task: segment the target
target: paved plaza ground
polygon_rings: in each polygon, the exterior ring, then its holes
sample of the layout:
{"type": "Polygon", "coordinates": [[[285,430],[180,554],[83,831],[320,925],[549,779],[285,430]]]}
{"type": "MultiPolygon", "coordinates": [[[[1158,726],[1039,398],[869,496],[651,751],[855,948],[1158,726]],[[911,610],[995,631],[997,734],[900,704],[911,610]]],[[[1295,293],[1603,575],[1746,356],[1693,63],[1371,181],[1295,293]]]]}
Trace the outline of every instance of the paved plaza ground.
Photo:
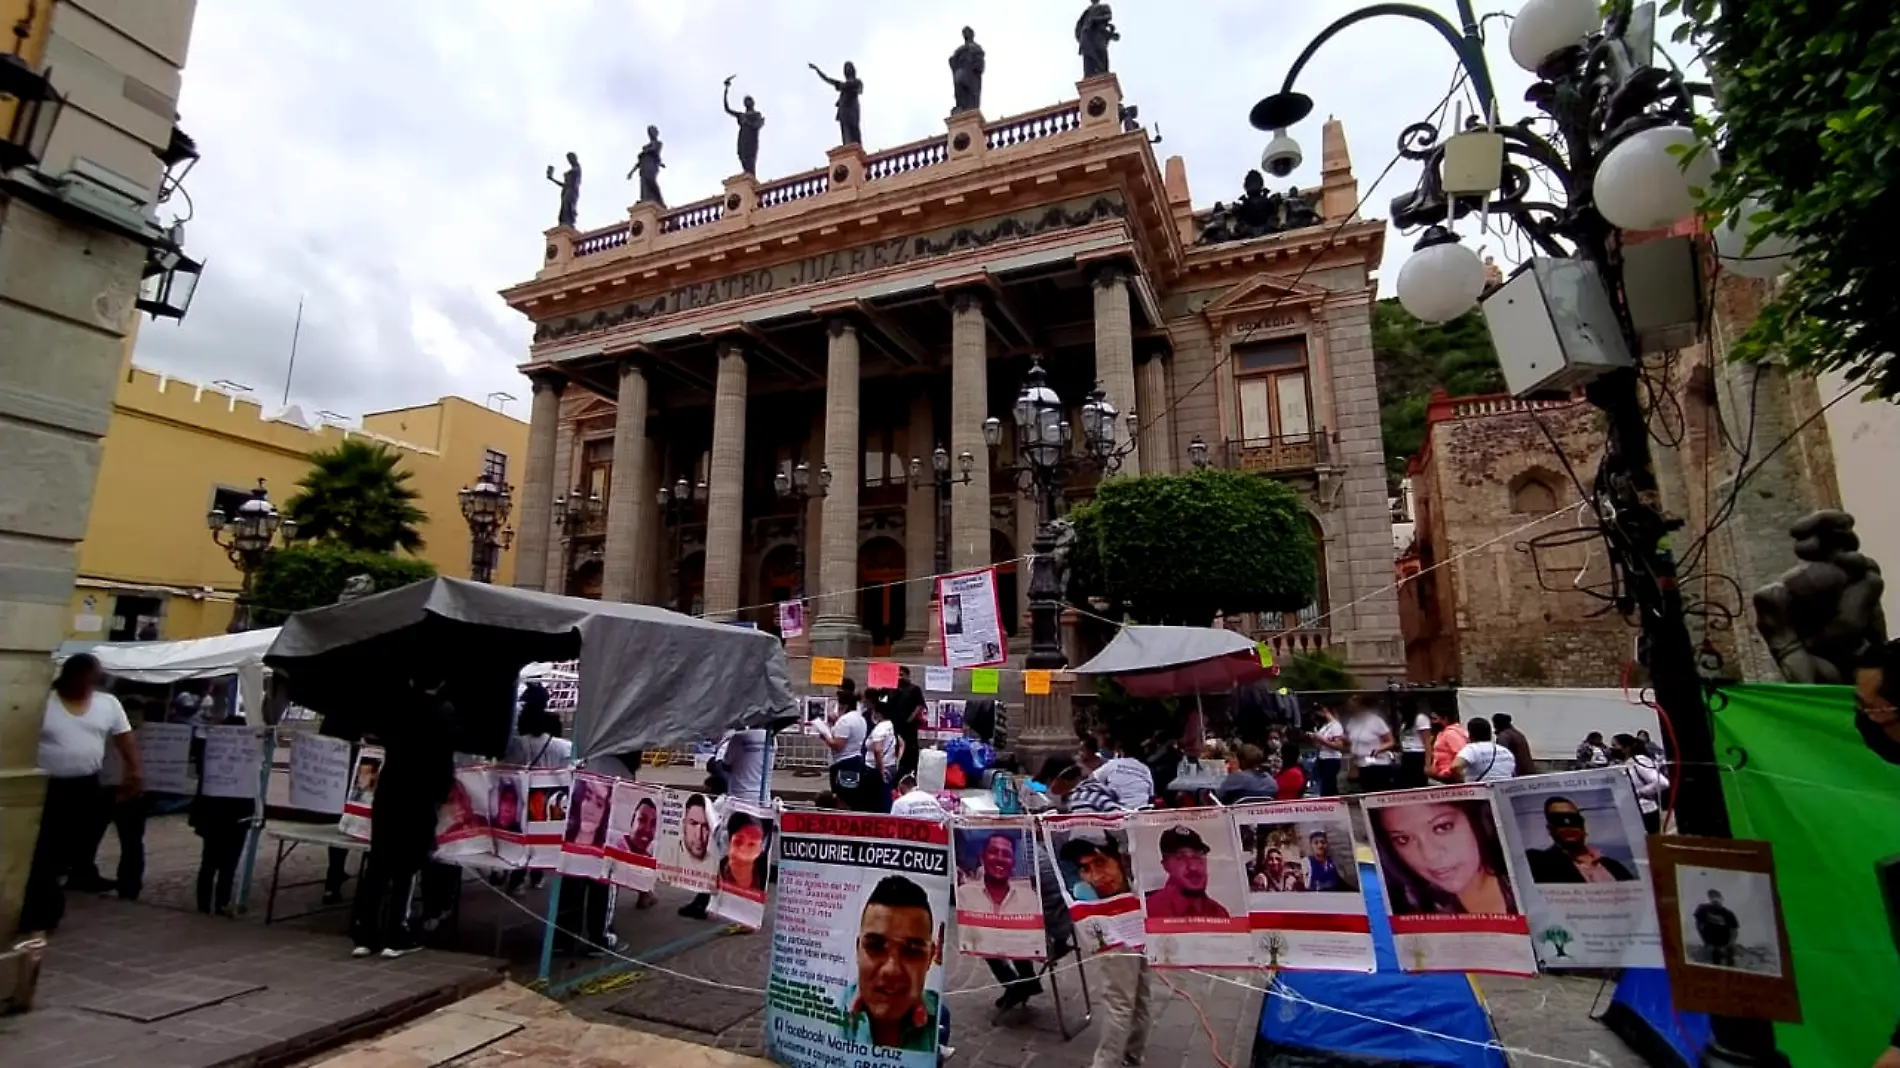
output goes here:
{"type": "MultiPolygon", "coordinates": [[[[149,872],[144,897],[137,904],[80,896],[49,952],[38,1011],[0,1022],[0,1061],[50,1068],[124,1064],[145,1067],[289,1064],[430,1011],[507,977],[523,987],[537,986],[545,888],[510,897],[480,880],[467,879],[459,929],[438,935],[439,948],[396,962],[349,960],[344,911],[320,911],[266,927],[261,919],[272,854],[266,849],[254,872],[251,913],[237,920],[203,918],[191,911],[199,842],[179,815],[153,819],[148,832],[149,872]]],[[[763,992],[771,933],[749,933],[675,915],[686,895],[663,888],[658,908],[636,911],[625,896],[615,919],[621,953],[657,966],[643,970],[603,956],[555,955],[544,998],[521,1002],[523,1017],[559,1016],[524,1029],[482,1025],[448,1029],[456,1040],[375,1052],[384,1060],[343,1062],[337,1068],[413,1068],[421,1064],[629,1064],[624,1049],[663,1051],[683,1068],[736,1068],[763,1054],[763,992]],[[574,1051],[620,1049],[604,1059],[574,1051]],[[518,1052],[524,1043],[540,1051],[528,1062],[518,1052]],[[708,1061],[694,1051],[721,1051],[708,1061]]],[[[1641,1062],[1590,1016],[1607,1002],[1608,990],[1599,978],[1481,979],[1480,989],[1514,1064],[1636,1068],[1641,1062]]],[[[948,982],[956,1065],[983,1068],[1083,1068],[1093,1051],[1093,1027],[1065,1042],[1049,995],[998,1019],[991,976],[979,960],[954,957],[948,982]]],[[[1252,1063],[1261,1002],[1258,991],[1200,974],[1170,973],[1172,987],[1156,985],[1156,1022],[1144,1064],[1156,1068],[1207,1068],[1219,1059],[1237,1067],[1252,1063]]],[[[323,850],[300,846],[283,866],[285,883],[319,880],[326,860],[323,850]]],[[[280,892],[279,913],[302,913],[317,906],[320,889],[312,884],[280,892]]],[[[1070,967],[1057,980],[1072,1011],[1078,1008],[1081,977],[1070,967]]],[[[114,845],[101,851],[101,868],[112,871],[114,845]]]]}

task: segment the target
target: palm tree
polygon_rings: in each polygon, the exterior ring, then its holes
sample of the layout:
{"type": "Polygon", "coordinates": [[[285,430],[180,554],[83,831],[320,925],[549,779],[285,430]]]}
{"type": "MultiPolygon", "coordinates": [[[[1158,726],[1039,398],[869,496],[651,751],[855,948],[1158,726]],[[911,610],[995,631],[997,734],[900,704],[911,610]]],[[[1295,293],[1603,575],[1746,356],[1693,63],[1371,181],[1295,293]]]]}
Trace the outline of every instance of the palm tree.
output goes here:
{"type": "Polygon", "coordinates": [[[312,454],[310,472],[298,483],[299,491],[285,505],[286,514],[296,521],[299,540],[327,541],[362,551],[392,554],[399,549],[415,554],[425,545],[419,529],[428,517],[415,503],[420,494],[407,484],[413,472],[398,469],[399,455],[383,446],[358,440],[344,440],[337,448],[312,454]]]}

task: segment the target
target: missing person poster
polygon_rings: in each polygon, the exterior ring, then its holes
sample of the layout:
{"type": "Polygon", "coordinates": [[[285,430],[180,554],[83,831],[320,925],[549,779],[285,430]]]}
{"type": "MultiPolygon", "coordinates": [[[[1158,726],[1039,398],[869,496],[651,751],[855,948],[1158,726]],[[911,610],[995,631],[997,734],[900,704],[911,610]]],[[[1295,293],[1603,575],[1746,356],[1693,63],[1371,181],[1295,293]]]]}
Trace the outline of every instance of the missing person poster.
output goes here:
{"type": "Polygon", "coordinates": [[[1492,793],[1481,784],[1371,794],[1362,797],[1400,965],[1406,971],[1448,971],[1535,975],[1537,963],[1531,950],[1529,921],[1513,881],[1492,793]]]}
{"type": "Polygon", "coordinates": [[[718,799],[704,794],[665,790],[661,809],[661,876],[668,884],[696,893],[711,894],[716,888],[715,876],[720,858],[714,853],[712,829],[718,817],[718,799]]]}
{"type": "Polygon", "coordinates": [[[529,856],[529,843],[526,804],[529,786],[528,768],[508,765],[491,765],[488,770],[489,794],[488,822],[493,841],[493,854],[509,866],[525,867],[529,856]]]}
{"type": "Polygon", "coordinates": [[[946,665],[952,668],[968,668],[1005,663],[1006,653],[994,570],[985,569],[939,577],[937,591],[941,607],[940,627],[946,665]]]}
{"type": "Polygon", "coordinates": [[[1140,897],[1135,892],[1127,834],[1122,815],[1075,814],[1042,817],[1043,847],[1049,849],[1058,875],[1061,893],[1076,925],[1081,946],[1091,953],[1119,947],[1140,947],[1145,939],[1140,897]]]}
{"type": "Polygon", "coordinates": [[[247,726],[215,726],[207,728],[203,753],[201,791],[207,797],[255,800],[258,795],[263,768],[263,739],[260,729],[247,726]]]}
{"type": "Polygon", "coordinates": [[[945,741],[964,737],[963,727],[966,701],[958,699],[940,699],[927,704],[925,722],[918,732],[922,741],[945,741]]]}
{"type": "Polygon", "coordinates": [[[765,1024],[766,1056],[790,1068],[937,1068],[940,1008],[944,980],[943,953],[951,895],[949,829],[939,822],[838,812],[789,811],[782,813],[765,1024]]]}
{"type": "Polygon", "coordinates": [[[438,810],[436,830],[436,856],[446,860],[493,854],[494,844],[489,828],[490,797],[493,791],[493,777],[490,765],[465,765],[456,767],[448,798],[438,810]]]}
{"type": "Polygon", "coordinates": [[[362,746],[351,770],[349,789],[338,828],[343,834],[365,840],[370,839],[370,823],[374,797],[384,758],[384,751],[378,746],[362,746]]]}
{"type": "MultiPolygon", "coordinates": [[[[640,892],[652,892],[658,880],[662,790],[657,787],[616,779],[611,781],[612,788],[605,853],[606,875],[614,885],[640,892]]],[[[586,774],[577,775],[576,790],[580,790],[580,781],[586,774]]],[[[564,854],[564,872],[572,855],[564,854]]]]}
{"type": "Polygon", "coordinates": [[[570,791],[567,795],[556,867],[564,874],[595,880],[605,880],[611,871],[606,849],[612,832],[612,808],[615,780],[610,777],[585,771],[573,772],[570,791]]]}
{"type": "Polygon", "coordinates": [[[1530,920],[1534,952],[1544,969],[1663,967],[1662,951],[1640,807],[1630,777],[1620,768],[1598,768],[1565,773],[1501,780],[1492,784],[1502,816],[1517,887],[1530,920]]]}
{"type": "Polygon", "coordinates": [[[1795,1024],[1802,1022],[1802,1010],[1776,880],[1772,845],[1769,841],[1657,835],[1649,840],[1665,958],[1674,1005],[1681,1012],[1701,1012],[1795,1024]]]}
{"type": "Polygon", "coordinates": [[[959,950],[966,954],[985,957],[1039,961],[1046,959],[1047,945],[1038,876],[1039,870],[1033,820],[1027,817],[965,817],[956,818],[953,835],[955,867],[955,907],[959,950]]]}
{"type": "Polygon", "coordinates": [[[1126,819],[1138,887],[1142,894],[1146,957],[1157,967],[1250,968],[1254,963],[1246,884],[1238,858],[1238,842],[1228,812],[1220,807],[1131,813],[1126,819]]]}
{"type": "MultiPolygon", "coordinates": [[[[148,722],[137,727],[136,735],[146,792],[190,796],[195,790],[190,763],[190,751],[193,734],[191,724],[148,722]]],[[[342,812],[342,798],[339,794],[335,807],[314,810],[333,814],[342,812]]],[[[343,743],[344,776],[348,771],[348,745],[343,743]]],[[[116,754],[116,749],[108,747],[108,755],[116,754]]]]}
{"type": "Polygon", "coordinates": [[[716,893],[709,910],[716,916],[756,930],[763,922],[768,883],[767,876],[775,822],[772,808],[730,797],[723,804],[719,835],[721,858],[717,868],[716,893]]]}
{"type": "MultiPolygon", "coordinates": [[[[568,768],[532,768],[521,771],[526,776],[527,804],[525,835],[528,849],[527,865],[533,869],[554,870],[559,869],[564,847],[565,833],[569,825],[570,797],[573,786],[573,771],[568,768]]],[[[604,809],[592,813],[599,818],[583,830],[596,837],[604,833],[604,809]]]]}
{"type": "MultiPolygon", "coordinates": [[[[343,812],[349,790],[351,744],[348,740],[309,733],[298,733],[290,746],[288,803],[291,808],[326,814],[339,815],[343,812]]],[[[185,725],[175,725],[184,728],[188,745],[189,729],[185,725]]]]}
{"type": "Polygon", "coordinates": [[[1368,972],[1376,970],[1374,943],[1357,865],[1348,804],[1343,798],[1277,803],[1238,805],[1229,810],[1236,825],[1247,884],[1255,963],[1268,968],[1368,972]]]}

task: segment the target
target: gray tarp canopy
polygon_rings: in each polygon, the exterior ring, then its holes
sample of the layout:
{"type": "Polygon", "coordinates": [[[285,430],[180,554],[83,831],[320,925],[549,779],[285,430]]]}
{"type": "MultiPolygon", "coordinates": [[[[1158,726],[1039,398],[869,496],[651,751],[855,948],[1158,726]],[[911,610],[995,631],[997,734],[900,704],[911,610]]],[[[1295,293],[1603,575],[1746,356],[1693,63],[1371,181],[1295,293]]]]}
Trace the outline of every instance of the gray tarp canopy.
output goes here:
{"type": "Polygon", "coordinates": [[[796,717],[786,662],[779,640],[768,633],[696,619],[656,607],[551,595],[448,578],[436,578],[346,603],[296,613],[285,623],[265,660],[287,680],[291,699],[326,715],[342,717],[345,736],[372,729],[375,716],[392,705],[417,669],[441,669],[458,715],[466,719],[465,751],[497,754],[512,722],[515,676],[529,662],[579,659],[579,704],[574,717],[575,750],[584,759],[717,737],[725,728],[758,726],[796,717]]]}
{"type": "Polygon", "coordinates": [[[1236,685],[1267,677],[1273,672],[1260,663],[1257,644],[1245,635],[1221,628],[1206,627],[1126,625],[1100,653],[1084,665],[1071,669],[1075,674],[1112,676],[1129,694],[1142,697],[1225,691],[1236,685]]]}

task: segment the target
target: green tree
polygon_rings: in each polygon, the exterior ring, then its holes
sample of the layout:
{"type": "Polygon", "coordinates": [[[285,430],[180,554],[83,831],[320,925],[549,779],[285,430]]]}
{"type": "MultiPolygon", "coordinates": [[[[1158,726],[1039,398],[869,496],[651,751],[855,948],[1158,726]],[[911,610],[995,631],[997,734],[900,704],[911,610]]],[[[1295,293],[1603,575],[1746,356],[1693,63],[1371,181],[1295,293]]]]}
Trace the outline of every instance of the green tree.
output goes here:
{"type": "Polygon", "coordinates": [[[1278,678],[1281,685],[1294,692],[1340,691],[1357,689],[1357,682],[1340,659],[1329,652],[1319,651],[1296,655],[1283,664],[1278,678]]]}
{"type": "Polygon", "coordinates": [[[1403,310],[1394,297],[1375,303],[1373,311],[1373,344],[1381,407],[1381,425],[1388,475],[1395,480],[1404,474],[1406,461],[1424,445],[1428,397],[1439,387],[1456,398],[1502,391],[1505,387],[1489,331],[1480,313],[1474,311],[1444,324],[1424,324],[1403,310]]]}
{"type": "Polygon", "coordinates": [[[1894,219],[1900,218],[1900,24],[1891,3],[1871,0],[1735,3],[1724,0],[1670,0],[1665,8],[1685,15],[1676,39],[1693,39],[1716,80],[1721,110],[1700,121],[1722,164],[1705,209],[1716,217],[1729,218],[1751,200],[1756,239],[1774,234],[1801,249],[1780,289],[1730,354],[1738,360],[1777,358],[1796,368],[1840,371],[1888,400],[1900,400],[1900,304],[1900,259],[1893,252],[1894,219]]]}
{"type": "Polygon", "coordinates": [[[437,572],[432,564],[415,558],[351,549],[336,544],[299,544],[271,553],[255,576],[252,592],[253,617],[255,626],[276,626],[293,612],[335,603],[346,582],[355,575],[368,575],[377,593],[434,577],[437,572]]]}
{"type": "Polygon", "coordinates": [[[1070,557],[1070,594],[1072,598],[1105,600],[1114,615],[1124,615],[1138,622],[1209,625],[1217,613],[1299,610],[1313,601],[1316,581],[1315,547],[1300,495],[1285,485],[1245,472],[1213,470],[1183,474],[1104,481],[1095,499],[1071,512],[1077,538],[1070,557]]]}
{"type": "Polygon", "coordinates": [[[419,529],[429,517],[414,503],[421,495],[408,484],[413,472],[399,468],[399,454],[379,444],[350,439],[332,449],[312,454],[310,472],[298,483],[299,491],[286,502],[285,513],[297,523],[298,539],[331,543],[372,553],[417,552],[425,546],[419,529]]]}

